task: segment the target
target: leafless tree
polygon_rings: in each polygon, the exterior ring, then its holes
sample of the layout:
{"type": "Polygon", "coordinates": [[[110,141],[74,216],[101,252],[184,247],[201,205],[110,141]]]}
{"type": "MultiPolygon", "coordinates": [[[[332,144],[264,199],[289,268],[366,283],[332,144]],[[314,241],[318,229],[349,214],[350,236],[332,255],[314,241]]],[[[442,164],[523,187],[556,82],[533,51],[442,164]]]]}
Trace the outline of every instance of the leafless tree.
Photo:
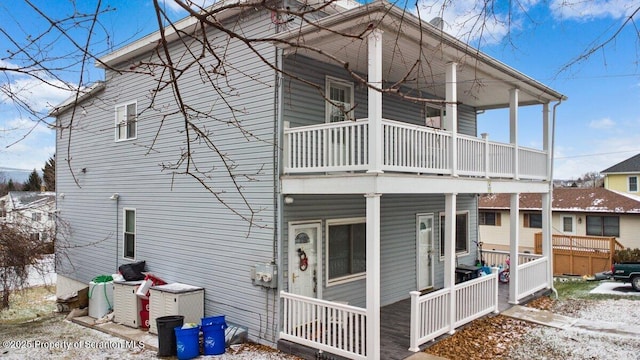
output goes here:
{"type": "MultiPolygon", "coordinates": [[[[42,121],[54,127],[48,112],[33,105],[24,91],[11,81],[17,74],[56,89],[67,91],[75,100],[81,98],[92,80],[89,69],[95,63],[118,74],[133,73],[154,78],[156,86],[149,94],[150,104],[146,109],[138,109],[138,113],[153,112],[160,115],[156,137],[167,124],[180,121],[184,146],[175,153],[167,154],[160,168],[177,176],[186,176],[198,182],[229,210],[252,224],[256,224],[255,215],[261,211],[245,198],[242,182],[252,180],[263,171],[243,171],[240,163],[219,147],[207,123],[222,122],[236,129],[245,139],[270,143],[274,140],[259,137],[236,118],[246,110],[230,101],[237,95],[228,83],[227,74],[234,66],[228,59],[229,48],[223,43],[239,42],[275,72],[314,89],[329,102],[323,85],[311,82],[292,73],[286,73],[264,56],[260,49],[264,44],[279,44],[291,46],[307,53],[314,53],[346,70],[355,82],[368,87],[366,80],[347,62],[314,46],[300,42],[289,43],[274,36],[277,31],[294,31],[304,25],[311,24],[319,31],[329,31],[353,39],[364,39],[374,23],[359,32],[341,32],[318,25],[315,21],[319,14],[335,4],[333,0],[315,3],[302,2],[296,7],[284,7],[280,1],[262,0],[234,1],[211,7],[198,6],[198,2],[189,0],[153,0],[155,14],[161,39],[151,55],[128,67],[114,67],[100,62],[101,56],[123,44],[114,43],[107,27],[101,22],[104,16],[117,10],[97,0],[92,11],[80,11],[73,0],[67,16],[55,17],[43,10],[41,5],[30,0],[23,0],[35,15],[31,20],[45,25],[34,33],[23,27],[24,36],[18,38],[0,23],[0,34],[13,45],[0,59],[0,71],[4,78],[0,90],[3,97],[10,100],[35,126],[42,121]],[[202,110],[185,97],[183,75],[194,72],[200,73],[200,80],[229,108],[230,118],[216,119],[212,112],[202,110]],[[219,188],[210,165],[200,162],[194,147],[203,145],[217,157],[241,202],[232,204],[225,199],[226,190],[219,188]],[[246,35],[238,25],[243,16],[258,11],[271,13],[272,25],[276,29],[257,38],[246,35]],[[194,22],[188,31],[181,29],[166,10],[166,1],[171,1],[184,10],[194,22]],[[238,13],[238,22],[218,21],[220,13],[232,10],[238,13]],[[167,111],[166,104],[157,101],[160,94],[170,92],[174,105],[167,111]],[[184,43],[185,52],[172,52],[171,43],[184,43]],[[217,30],[226,41],[209,38],[210,29],[217,30]],[[66,48],[64,55],[55,48],[66,48]]],[[[523,20],[535,21],[527,11],[530,1],[510,1],[507,10],[496,0],[481,0],[473,3],[456,26],[463,30],[458,36],[477,46],[481,46],[495,36],[492,30],[498,28],[508,37],[515,23],[523,20]]],[[[416,69],[421,59],[403,59],[407,74],[397,82],[385,84],[376,90],[415,101],[443,103],[422,94],[403,93],[403,85],[417,81],[416,69]]],[[[593,47],[578,55],[567,67],[588,58],[599,50],[604,50],[625,27],[634,27],[640,4],[634,2],[629,5],[634,7],[610,38],[594,42],[593,47]]],[[[446,11],[455,5],[451,0],[429,1],[424,0],[407,6],[407,11],[422,16],[426,13],[445,16],[446,11]]],[[[67,156],[58,160],[75,176],[72,151],[73,133],[77,116],[83,109],[73,106],[69,123],[59,124],[61,132],[67,132],[67,156]]],[[[154,140],[148,147],[149,154],[158,151],[154,140]]],[[[248,81],[259,81],[246,74],[248,81]]],[[[355,109],[342,109],[347,114],[355,109]]],[[[570,1],[561,6],[572,6],[570,1]]]]}

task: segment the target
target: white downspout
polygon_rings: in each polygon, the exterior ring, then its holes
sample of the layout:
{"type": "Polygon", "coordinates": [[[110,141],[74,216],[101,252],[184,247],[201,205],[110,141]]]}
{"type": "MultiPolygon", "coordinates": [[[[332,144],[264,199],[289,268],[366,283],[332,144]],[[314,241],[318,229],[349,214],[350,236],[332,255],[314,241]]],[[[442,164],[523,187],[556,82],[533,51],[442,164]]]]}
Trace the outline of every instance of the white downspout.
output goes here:
{"type": "MultiPolygon", "coordinates": [[[[552,120],[551,137],[551,157],[550,180],[550,188],[549,192],[550,198],[550,205],[552,208],[553,196],[553,174],[554,162],[555,140],[556,116],[557,107],[563,102],[561,97],[558,102],[553,106],[552,120]]],[[[549,278],[550,288],[554,294],[556,299],[558,298],[558,293],[553,284],[553,261],[552,257],[549,261],[549,278]]],[[[550,253],[552,256],[552,248],[550,253]]],[[[552,247],[552,244],[547,245],[552,247]]],[[[551,217],[551,211],[550,214],[551,217]]]]}

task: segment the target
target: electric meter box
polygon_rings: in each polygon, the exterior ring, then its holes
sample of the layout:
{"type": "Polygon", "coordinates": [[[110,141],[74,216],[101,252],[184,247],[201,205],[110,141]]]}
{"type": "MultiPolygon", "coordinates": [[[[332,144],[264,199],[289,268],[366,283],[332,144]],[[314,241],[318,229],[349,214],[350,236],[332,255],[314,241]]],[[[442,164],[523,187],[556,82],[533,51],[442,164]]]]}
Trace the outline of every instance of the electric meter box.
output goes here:
{"type": "Polygon", "coordinates": [[[264,264],[256,264],[253,269],[251,273],[254,285],[269,288],[277,288],[277,268],[275,264],[266,263],[264,264]]]}

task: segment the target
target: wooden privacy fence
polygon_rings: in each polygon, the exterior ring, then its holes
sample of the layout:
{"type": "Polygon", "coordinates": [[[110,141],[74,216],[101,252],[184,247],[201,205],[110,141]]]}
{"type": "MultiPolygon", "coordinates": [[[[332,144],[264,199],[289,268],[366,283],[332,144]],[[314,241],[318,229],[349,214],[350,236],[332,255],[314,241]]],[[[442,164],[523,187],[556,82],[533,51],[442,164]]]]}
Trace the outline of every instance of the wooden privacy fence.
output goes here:
{"type": "MultiPolygon", "coordinates": [[[[625,248],[613,237],[581,236],[572,235],[552,234],[553,266],[554,275],[568,274],[577,275],[591,275],[596,273],[610,270],[616,250],[622,250],[625,248]]],[[[538,255],[542,253],[542,232],[535,234],[535,251],[538,255]]]]}

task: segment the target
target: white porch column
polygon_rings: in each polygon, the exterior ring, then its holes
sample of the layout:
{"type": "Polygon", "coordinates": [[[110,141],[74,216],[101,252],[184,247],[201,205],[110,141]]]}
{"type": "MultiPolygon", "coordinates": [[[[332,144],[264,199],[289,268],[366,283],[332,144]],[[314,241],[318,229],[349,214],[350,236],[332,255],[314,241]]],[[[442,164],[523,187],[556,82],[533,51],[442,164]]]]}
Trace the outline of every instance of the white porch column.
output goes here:
{"type": "Polygon", "coordinates": [[[450,326],[449,333],[452,334],[455,332],[455,292],[454,288],[455,284],[455,269],[456,265],[455,250],[456,206],[457,194],[453,193],[445,195],[445,216],[444,247],[444,287],[450,289],[450,305],[449,312],[450,326]]]}
{"type": "Polygon", "coordinates": [[[381,194],[366,194],[366,290],[366,312],[367,316],[366,327],[366,335],[367,359],[380,360],[380,202],[381,194]]]}
{"type": "Polygon", "coordinates": [[[543,132],[543,149],[547,155],[547,177],[548,181],[552,182],[551,175],[552,177],[551,170],[551,161],[552,157],[551,140],[551,132],[550,134],[551,129],[549,117],[549,103],[544,103],[542,112],[543,132]]]}
{"type": "Polygon", "coordinates": [[[445,130],[452,132],[451,133],[451,143],[449,155],[452,173],[452,176],[457,176],[457,123],[458,119],[457,114],[457,63],[451,61],[446,68],[446,105],[445,130]]]}
{"type": "Polygon", "coordinates": [[[510,201],[510,269],[509,292],[509,304],[518,304],[517,298],[518,280],[518,269],[519,231],[519,193],[512,193],[510,201]]]}
{"type": "Polygon", "coordinates": [[[513,168],[514,166],[514,179],[519,179],[519,163],[518,158],[519,156],[518,134],[518,112],[519,90],[515,88],[510,90],[510,142],[514,147],[513,168]]]}
{"type": "Polygon", "coordinates": [[[553,284],[553,265],[552,242],[552,192],[542,194],[542,255],[548,259],[547,274],[548,288],[551,288],[553,284]]]}
{"type": "MultiPolygon", "coordinates": [[[[368,150],[369,156],[369,173],[382,173],[383,136],[382,131],[382,93],[375,89],[368,87],[368,116],[369,126],[368,124],[369,146],[368,150]]],[[[375,29],[367,36],[368,44],[368,84],[378,89],[382,89],[382,38],[383,30],[375,29]]]]}

